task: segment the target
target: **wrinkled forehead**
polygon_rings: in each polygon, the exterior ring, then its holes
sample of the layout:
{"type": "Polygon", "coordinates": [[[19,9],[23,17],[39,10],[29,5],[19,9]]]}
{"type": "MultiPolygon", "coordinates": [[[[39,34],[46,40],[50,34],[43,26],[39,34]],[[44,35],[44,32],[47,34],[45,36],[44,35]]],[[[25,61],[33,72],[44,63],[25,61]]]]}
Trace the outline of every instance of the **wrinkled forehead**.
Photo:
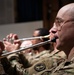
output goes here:
{"type": "Polygon", "coordinates": [[[61,8],[58,12],[57,17],[64,19],[72,19],[73,18],[74,20],[74,4],[69,4],[71,5],[67,5],[61,8]]]}
{"type": "Polygon", "coordinates": [[[65,8],[60,10],[59,11],[56,17],[59,18],[64,19],[62,20],[70,18],[72,16],[69,16],[69,10],[65,8]]]}

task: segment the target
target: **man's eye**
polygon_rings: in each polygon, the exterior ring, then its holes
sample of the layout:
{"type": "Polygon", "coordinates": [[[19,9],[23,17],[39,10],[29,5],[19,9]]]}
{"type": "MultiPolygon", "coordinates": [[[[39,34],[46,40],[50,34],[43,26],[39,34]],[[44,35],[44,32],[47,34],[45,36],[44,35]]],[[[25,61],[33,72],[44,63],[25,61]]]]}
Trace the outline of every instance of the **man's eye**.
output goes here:
{"type": "Polygon", "coordinates": [[[56,19],[55,22],[58,23],[62,23],[64,21],[61,19],[56,19]]]}
{"type": "Polygon", "coordinates": [[[59,20],[55,20],[55,23],[58,24],[59,22],[59,20]]]}
{"type": "Polygon", "coordinates": [[[60,19],[59,21],[58,19],[58,23],[61,23],[60,19]]]}
{"type": "Polygon", "coordinates": [[[60,20],[55,21],[58,23],[59,23],[63,22],[60,20]]]}

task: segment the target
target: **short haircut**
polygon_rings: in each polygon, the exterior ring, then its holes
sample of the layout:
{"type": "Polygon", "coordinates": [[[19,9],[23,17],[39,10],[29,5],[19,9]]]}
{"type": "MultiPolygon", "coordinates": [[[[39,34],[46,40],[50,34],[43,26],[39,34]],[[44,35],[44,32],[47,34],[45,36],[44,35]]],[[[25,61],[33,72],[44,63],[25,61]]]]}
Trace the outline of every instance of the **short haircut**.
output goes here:
{"type": "MultiPolygon", "coordinates": [[[[34,29],[38,31],[39,31],[38,36],[42,36],[49,35],[49,30],[45,28],[37,28],[39,29],[34,29]]],[[[50,44],[47,44],[43,45],[44,48],[48,50],[50,46],[50,44]]],[[[49,40],[49,38],[43,38],[43,41],[45,41],[49,40]]]]}

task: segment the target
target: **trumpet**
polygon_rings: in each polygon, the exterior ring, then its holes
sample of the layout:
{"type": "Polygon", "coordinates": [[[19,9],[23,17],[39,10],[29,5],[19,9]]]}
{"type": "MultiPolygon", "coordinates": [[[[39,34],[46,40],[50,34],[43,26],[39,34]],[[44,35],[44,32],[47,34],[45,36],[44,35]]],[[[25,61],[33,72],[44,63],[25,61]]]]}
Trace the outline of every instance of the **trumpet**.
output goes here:
{"type": "Polygon", "coordinates": [[[28,47],[17,49],[19,50],[13,50],[15,51],[5,53],[0,56],[0,58],[11,54],[23,51],[27,49],[36,47],[42,45],[47,44],[51,42],[55,42],[55,41],[57,38],[56,37],[54,38],[51,40],[50,40],[36,44],[28,47]]]}
{"type": "MultiPolygon", "coordinates": [[[[20,41],[24,41],[29,40],[38,39],[47,38],[51,36],[49,35],[45,35],[47,36],[43,36],[33,37],[25,38],[17,39],[20,41]]],[[[14,41],[15,40],[11,38],[6,40],[10,41],[9,42],[13,43],[14,41]]]]}
{"type": "Polygon", "coordinates": [[[29,40],[38,39],[47,38],[51,36],[49,35],[45,35],[47,36],[43,36],[33,37],[27,38],[17,39],[21,41],[29,40]]]}

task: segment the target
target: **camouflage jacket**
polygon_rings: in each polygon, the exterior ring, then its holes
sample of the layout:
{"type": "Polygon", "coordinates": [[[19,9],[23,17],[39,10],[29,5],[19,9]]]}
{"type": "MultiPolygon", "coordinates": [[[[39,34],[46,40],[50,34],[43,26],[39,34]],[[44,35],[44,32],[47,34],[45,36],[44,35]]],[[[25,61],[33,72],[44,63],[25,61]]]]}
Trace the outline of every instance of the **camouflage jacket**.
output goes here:
{"type": "Polygon", "coordinates": [[[16,75],[13,71],[16,69],[12,68],[10,63],[6,57],[4,57],[0,59],[0,75],[16,75]]]}
{"type": "MultiPolygon", "coordinates": [[[[10,60],[12,65],[14,66],[12,67],[16,67],[17,75],[39,75],[40,72],[40,75],[41,75],[42,72],[46,70],[55,68],[58,64],[66,59],[66,56],[64,52],[60,51],[57,51],[52,53],[45,52],[44,54],[44,52],[40,54],[38,54],[40,55],[35,57],[35,61],[32,61],[33,64],[28,68],[24,68],[23,64],[19,62],[18,63],[19,58],[18,55],[15,54],[9,57],[9,59],[10,59],[12,60],[10,60]],[[12,59],[11,58],[15,57],[16,58],[12,59]]],[[[25,63],[25,65],[26,65],[26,64],[25,63]]]]}
{"type": "Polygon", "coordinates": [[[74,75],[74,56],[70,61],[66,60],[65,61],[60,63],[59,66],[58,66],[54,69],[49,69],[45,70],[42,72],[38,74],[35,75],[74,75]]]}
{"type": "Polygon", "coordinates": [[[56,66],[56,69],[52,71],[51,75],[74,75],[74,57],[71,57],[73,58],[69,61],[65,60],[67,61],[61,63],[57,68],[56,66]]]}

